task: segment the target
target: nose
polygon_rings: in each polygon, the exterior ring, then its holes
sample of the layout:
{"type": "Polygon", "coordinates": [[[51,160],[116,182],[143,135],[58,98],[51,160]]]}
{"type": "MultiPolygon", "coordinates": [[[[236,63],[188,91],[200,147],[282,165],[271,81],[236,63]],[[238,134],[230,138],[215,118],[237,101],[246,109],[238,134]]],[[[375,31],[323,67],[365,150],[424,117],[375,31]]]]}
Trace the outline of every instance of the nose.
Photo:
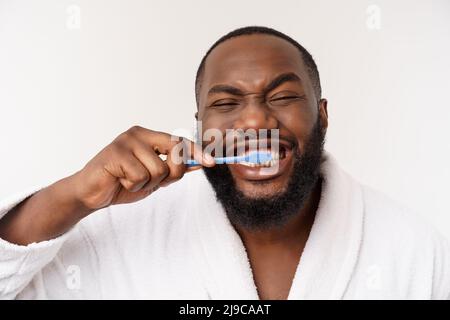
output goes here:
{"type": "Polygon", "coordinates": [[[238,119],[234,123],[233,128],[245,130],[252,129],[256,130],[261,129],[278,129],[278,120],[273,114],[269,107],[263,102],[253,101],[248,103],[242,110],[239,115],[238,119]]]}

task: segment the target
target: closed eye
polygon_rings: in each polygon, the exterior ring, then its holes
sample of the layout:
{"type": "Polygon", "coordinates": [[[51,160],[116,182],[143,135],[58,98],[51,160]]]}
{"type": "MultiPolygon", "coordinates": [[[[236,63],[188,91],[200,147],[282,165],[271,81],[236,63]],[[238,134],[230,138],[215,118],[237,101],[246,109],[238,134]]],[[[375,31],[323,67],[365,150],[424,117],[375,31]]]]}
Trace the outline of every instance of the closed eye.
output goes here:
{"type": "Polygon", "coordinates": [[[238,105],[238,103],[234,102],[227,102],[225,103],[216,103],[212,105],[213,107],[224,106],[229,106],[238,105]]]}
{"type": "Polygon", "coordinates": [[[288,100],[293,99],[297,99],[301,97],[295,96],[286,96],[284,97],[277,98],[270,100],[273,101],[288,100]]]}
{"type": "Polygon", "coordinates": [[[231,99],[227,98],[225,99],[220,99],[213,102],[209,107],[219,109],[223,111],[223,110],[227,110],[232,109],[238,106],[239,105],[239,101],[234,100],[236,99],[231,99]]]}
{"type": "Polygon", "coordinates": [[[274,97],[269,100],[269,104],[270,104],[273,106],[287,106],[291,104],[305,99],[305,96],[293,95],[286,95],[284,96],[274,97]]]}
{"type": "Polygon", "coordinates": [[[306,95],[304,94],[301,95],[294,93],[289,94],[288,92],[283,94],[279,94],[273,95],[270,99],[270,101],[284,100],[299,99],[305,100],[306,99],[306,95]]]}

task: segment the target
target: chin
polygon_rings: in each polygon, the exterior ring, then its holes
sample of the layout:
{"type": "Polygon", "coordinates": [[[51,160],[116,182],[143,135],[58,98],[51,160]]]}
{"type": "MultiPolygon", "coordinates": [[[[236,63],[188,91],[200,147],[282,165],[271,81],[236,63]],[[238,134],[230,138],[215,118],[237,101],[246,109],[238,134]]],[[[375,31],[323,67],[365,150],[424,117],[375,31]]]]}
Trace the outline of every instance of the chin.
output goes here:
{"type": "Polygon", "coordinates": [[[289,174],[287,171],[286,174],[278,175],[266,179],[252,180],[248,180],[237,177],[232,174],[235,182],[236,188],[239,191],[246,197],[250,199],[267,199],[275,197],[286,192],[289,182],[289,174]]]}

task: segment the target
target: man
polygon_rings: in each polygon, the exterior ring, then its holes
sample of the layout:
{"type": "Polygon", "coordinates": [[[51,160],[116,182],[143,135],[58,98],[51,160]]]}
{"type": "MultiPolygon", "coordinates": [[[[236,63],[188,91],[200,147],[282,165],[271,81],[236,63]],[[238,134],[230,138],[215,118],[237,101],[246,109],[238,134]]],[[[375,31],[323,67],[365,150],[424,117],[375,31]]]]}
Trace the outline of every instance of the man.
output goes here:
{"type": "MultiPolygon", "coordinates": [[[[383,299],[447,299],[450,293],[449,244],[430,227],[384,196],[357,182],[341,170],[332,156],[322,150],[328,121],[327,101],[322,99],[318,70],[311,55],[293,39],[272,29],[261,27],[247,27],[232,32],[218,40],[206,54],[198,70],[196,82],[197,118],[201,123],[200,135],[211,129],[218,130],[224,137],[227,130],[276,130],[278,137],[269,141],[280,145],[275,151],[270,143],[266,149],[275,157],[270,164],[218,164],[206,150],[208,140],[203,142],[204,151],[189,142],[182,156],[196,159],[204,170],[193,170],[174,158],[176,142],[168,134],[135,127],[122,134],[98,154],[80,171],[32,194],[28,193],[6,204],[0,212],[0,297],[5,298],[129,298],[214,299],[383,299]],[[267,172],[263,170],[273,166],[276,170],[267,172]]],[[[252,140],[263,140],[257,134],[252,140]]]]}

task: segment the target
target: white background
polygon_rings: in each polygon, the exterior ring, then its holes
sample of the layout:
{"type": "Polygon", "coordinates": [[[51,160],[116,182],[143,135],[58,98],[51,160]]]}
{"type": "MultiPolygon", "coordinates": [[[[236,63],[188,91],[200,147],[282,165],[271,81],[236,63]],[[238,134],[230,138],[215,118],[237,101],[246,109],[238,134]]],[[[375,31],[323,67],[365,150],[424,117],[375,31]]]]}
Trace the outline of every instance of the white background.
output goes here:
{"type": "Polygon", "coordinates": [[[345,169],[361,181],[382,191],[418,212],[450,238],[450,205],[449,201],[450,159],[449,137],[450,105],[448,96],[450,89],[450,0],[405,1],[300,1],[245,1],[239,0],[217,1],[87,1],[42,0],[38,1],[0,0],[0,199],[32,186],[45,184],[75,172],[118,134],[134,124],[169,132],[182,128],[191,130],[195,111],[194,76],[202,55],[217,38],[235,28],[248,25],[263,25],[273,27],[295,38],[313,54],[319,67],[323,88],[323,96],[329,100],[329,128],[326,148],[334,155],[345,169]],[[376,5],[379,10],[379,30],[373,23],[373,12],[370,5],[376,5]],[[76,5],[81,11],[80,29],[73,14],[70,5],[76,5]]]}

